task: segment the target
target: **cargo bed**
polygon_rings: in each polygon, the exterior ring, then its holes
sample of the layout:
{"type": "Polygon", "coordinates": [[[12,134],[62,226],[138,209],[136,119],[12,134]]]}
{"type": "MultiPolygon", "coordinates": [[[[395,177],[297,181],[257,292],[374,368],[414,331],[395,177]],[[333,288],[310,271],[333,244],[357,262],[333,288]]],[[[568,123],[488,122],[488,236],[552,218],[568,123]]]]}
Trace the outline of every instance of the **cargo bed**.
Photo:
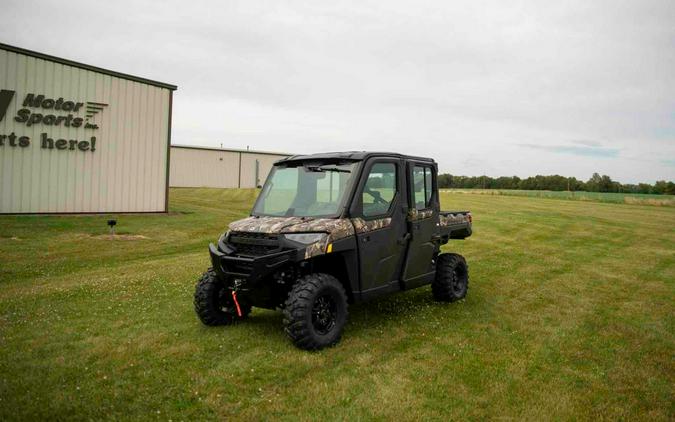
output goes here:
{"type": "Polygon", "coordinates": [[[441,229],[441,236],[447,239],[463,239],[472,235],[472,216],[470,211],[439,211],[439,226],[441,229]]]}

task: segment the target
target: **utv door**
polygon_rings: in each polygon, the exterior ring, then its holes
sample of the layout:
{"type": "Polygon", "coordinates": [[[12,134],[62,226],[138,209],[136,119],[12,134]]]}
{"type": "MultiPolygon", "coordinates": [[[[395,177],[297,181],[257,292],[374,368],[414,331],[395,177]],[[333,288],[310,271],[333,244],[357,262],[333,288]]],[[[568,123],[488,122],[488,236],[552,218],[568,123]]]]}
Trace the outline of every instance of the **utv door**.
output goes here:
{"type": "Polygon", "coordinates": [[[356,191],[351,211],[351,215],[355,226],[359,257],[359,268],[362,299],[400,289],[399,282],[405,250],[407,229],[405,219],[407,205],[405,195],[405,169],[401,160],[393,159],[374,159],[366,162],[359,185],[356,191]]]}
{"type": "Polygon", "coordinates": [[[432,281],[435,273],[432,261],[436,248],[434,240],[438,230],[439,212],[440,206],[436,186],[436,166],[428,163],[410,161],[407,166],[408,201],[410,209],[408,216],[408,226],[412,237],[408,246],[402,278],[406,289],[417,287],[432,281]]]}

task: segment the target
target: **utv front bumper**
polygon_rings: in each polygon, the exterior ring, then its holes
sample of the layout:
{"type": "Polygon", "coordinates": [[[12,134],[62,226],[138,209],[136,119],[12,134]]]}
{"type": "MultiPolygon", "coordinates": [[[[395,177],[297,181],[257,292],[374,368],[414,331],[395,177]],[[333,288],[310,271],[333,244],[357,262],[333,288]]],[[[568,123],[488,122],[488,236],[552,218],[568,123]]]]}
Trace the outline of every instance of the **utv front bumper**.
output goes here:
{"type": "Polygon", "coordinates": [[[265,255],[252,257],[238,256],[234,254],[234,250],[222,242],[220,242],[218,247],[213,244],[209,244],[209,249],[212,265],[215,271],[222,277],[227,280],[239,280],[247,284],[254,285],[260,280],[270,275],[287,263],[293,261],[299,251],[293,250],[285,250],[265,255]]]}

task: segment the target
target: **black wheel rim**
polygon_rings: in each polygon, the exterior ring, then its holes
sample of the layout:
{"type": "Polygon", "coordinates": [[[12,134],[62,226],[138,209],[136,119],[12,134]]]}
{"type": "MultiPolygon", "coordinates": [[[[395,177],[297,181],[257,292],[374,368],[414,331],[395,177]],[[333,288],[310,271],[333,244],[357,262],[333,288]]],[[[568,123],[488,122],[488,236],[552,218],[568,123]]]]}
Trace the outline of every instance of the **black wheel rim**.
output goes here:
{"type": "Polygon", "coordinates": [[[319,297],[315,301],[312,310],[312,324],[316,332],[321,335],[325,335],[332,330],[336,323],[337,313],[337,304],[331,295],[326,294],[319,297]]]}
{"type": "Polygon", "coordinates": [[[453,276],[452,287],[455,295],[461,295],[464,291],[466,285],[466,281],[465,272],[460,270],[458,267],[453,270],[453,276]]]}
{"type": "Polygon", "coordinates": [[[226,286],[221,286],[218,290],[215,296],[215,304],[217,309],[224,313],[231,314],[235,313],[232,307],[231,295],[230,290],[225,287],[226,286]]]}

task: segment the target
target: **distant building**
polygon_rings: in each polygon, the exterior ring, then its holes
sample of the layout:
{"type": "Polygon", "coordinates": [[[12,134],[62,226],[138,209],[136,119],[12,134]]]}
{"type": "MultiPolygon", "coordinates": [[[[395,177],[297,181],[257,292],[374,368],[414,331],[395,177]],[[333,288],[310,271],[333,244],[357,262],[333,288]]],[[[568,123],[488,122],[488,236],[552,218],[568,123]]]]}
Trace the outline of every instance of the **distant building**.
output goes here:
{"type": "Polygon", "coordinates": [[[292,154],[234,149],[226,149],[190,146],[184,145],[172,145],[170,156],[170,187],[201,187],[224,188],[253,188],[263,184],[274,162],[292,154]]]}
{"type": "Polygon", "coordinates": [[[7,45],[0,44],[0,214],[49,213],[165,212],[168,208],[169,151],[171,128],[172,95],[176,86],[112,71],[7,45]]]}

